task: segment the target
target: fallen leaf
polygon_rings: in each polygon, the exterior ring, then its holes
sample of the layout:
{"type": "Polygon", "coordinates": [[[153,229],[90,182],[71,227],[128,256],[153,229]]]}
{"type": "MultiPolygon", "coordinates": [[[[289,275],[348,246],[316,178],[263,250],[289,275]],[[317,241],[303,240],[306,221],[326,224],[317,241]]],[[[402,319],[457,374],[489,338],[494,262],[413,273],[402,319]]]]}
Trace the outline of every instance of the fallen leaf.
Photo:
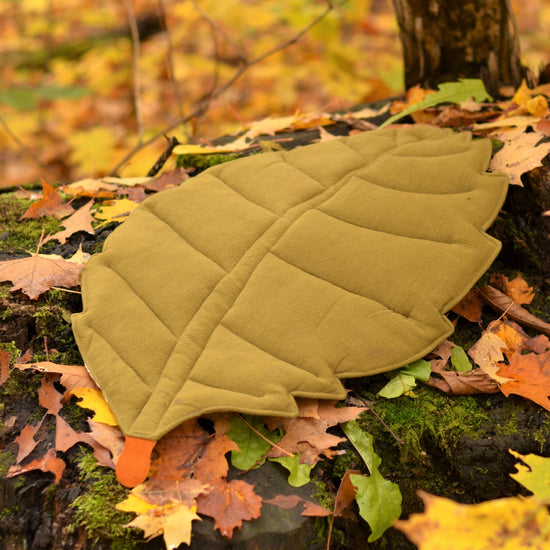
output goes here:
{"type": "Polygon", "coordinates": [[[300,416],[296,418],[270,418],[267,426],[273,429],[277,427],[282,427],[285,433],[278,443],[266,455],[270,458],[287,456],[281,449],[294,455],[299,452],[301,464],[315,465],[320,459],[321,455],[331,458],[339,452],[332,449],[346,439],[327,433],[328,428],[347,421],[354,419],[366,409],[359,407],[335,407],[335,401],[324,400],[320,401],[303,399],[299,400],[300,416]],[[301,416],[309,409],[309,416],[301,416]]]}
{"type": "Polygon", "coordinates": [[[348,508],[355,498],[357,490],[351,481],[350,475],[361,475],[360,470],[346,470],[338,488],[334,503],[334,509],[333,513],[335,517],[339,517],[343,515],[344,511],[348,508]]]}
{"type": "Polygon", "coordinates": [[[57,189],[42,180],[42,198],[30,206],[21,217],[21,219],[39,218],[43,216],[53,216],[59,219],[71,214],[74,210],[70,205],[64,202],[62,197],[59,193],[57,189]]]}
{"type": "Polygon", "coordinates": [[[521,325],[535,330],[550,336],[550,324],[541,320],[524,309],[511,298],[497,289],[491,286],[485,286],[479,289],[481,295],[488,305],[500,314],[504,314],[521,325]]]}
{"type": "Polygon", "coordinates": [[[9,375],[9,370],[11,358],[11,354],[8,352],[0,349],[0,385],[4,384],[7,379],[8,379],[9,375]]]}
{"type": "Polygon", "coordinates": [[[57,457],[56,451],[54,448],[50,448],[43,456],[35,460],[24,466],[18,465],[10,467],[6,476],[8,478],[37,469],[46,472],[50,472],[54,474],[56,483],[59,482],[65,469],[66,465],[64,461],[57,457]]]}
{"type": "Polygon", "coordinates": [[[505,141],[504,145],[493,157],[490,164],[490,169],[495,172],[503,172],[508,174],[510,184],[522,186],[521,175],[537,167],[542,166],[542,159],[546,157],[550,151],[550,143],[544,143],[537,146],[537,143],[545,136],[537,132],[523,133],[519,136],[505,141]]]}
{"type": "Polygon", "coordinates": [[[469,291],[465,297],[450,310],[471,322],[481,323],[482,319],[482,309],[484,303],[479,294],[475,289],[469,291]]]}
{"type": "Polygon", "coordinates": [[[241,480],[232,480],[228,482],[221,480],[215,484],[210,486],[208,493],[200,495],[197,500],[197,506],[198,512],[214,518],[216,528],[220,531],[222,535],[228,538],[232,537],[234,529],[242,527],[242,522],[257,518],[261,515],[262,498],[254,492],[253,486],[241,480]]]}
{"type": "Polygon", "coordinates": [[[63,192],[75,196],[84,197],[84,196],[96,198],[114,198],[119,188],[117,185],[105,182],[104,180],[100,179],[86,178],[63,186],[63,192]]]}
{"type": "Polygon", "coordinates": [[[503,350],[508,350],[506,343],[495,333],[488,330],[482,334],[480,339],[472,346],[468,352],[469,355],[480,368],[484,372],[497,382],[503,383],[509,380],[497,374],[500,367],[499,363],[504,360],[503,350]]]}
{"type": "Polygon", "coordinates": [[[369,476],[350,474],[350,481],[356,489],[355,499],[359,507],[359,514],[369,525],[372,530],[367,542],[372,542],[380,538],[383,534],[401,514],[402,495],[398,486],[383,477],[379,470],[381,459],[374,451],[372,436],[360,428],[355,420],[342,424],[342,429],[365,463],[369,471],[369,476]]]}
{"type": "Polygon", "coordinates": [[[510,449],[509,452],[522,462],[515,465],[517,472],[509,474],[512,478],[533,493],[536,498],[543,501],[550,502],[550,458],[538,456],[533,454],[523,455],[510,449]]]}
{"type": "Polygon", "coordinates": [[[289,471],[288,484],[294,487],[300,487],[310,482],[310,473],[314,466],[302,463],[299,462],[300,457],[298,452],[297,454],[290,456],[285,456],[274,458],[270,458],[270,461],[279,463],[289,471]]]}
{"type": "Polygon", "coordinates": [[[166,172],[144,184],[143,187],[148,190],[158,192],[174,187],[178,186],[189,178],[189,174],[186,169],[180,167],[166,172]]]}
{"type": "Polygon", "coordinates": [[[432,368],[432,372],[438,375],[438,377],[432,376],[425,384],[437,388],[446,393],[454,395],[470,395],[482,393],[498,393],[499,388],[494,379],[481,369],[473,369],[468,372],[457,372],[436,368],[432,368]]]}
{"type": "MultiPolygon", "coordinates": [[[[144,533],[144,538],[149,540],[162,534],[167,548],[171,550],[177,548],[182,544],[190,544],[191,539],[192,521],[201,519],[196,513],[196,506],[189,507],[184,504],[177,502],[164,505],[163,507],[157,506],[148,507],[143,511],[138,512],[138,516],[126,526],[141,529],[144,533]]],[[[135,511],[124,501],[117,506],[118,510],[129,511],[135,511]]],[[[135,498],[131,500],[131,505],[135,503],[135,498]]],[[[142,510],[145,506],[141,505],[138,509],[142,510]]]]}
{"type": "Polygon", "coordinates": [[[494,286],[512,298],[516,302],[521,305],[524,304],[530,304],[534,297],[533,287],[530,287],[526,281],[523,278],[519,272],[516,277],[511,281],[505,276],[501,274],[492,274],[490,278],[490,285],[494,286]]]}
{"type": "Polygon", "coordinates": [[[419,514],[412,514],[408,520],[399,520],[393,525],[405,534],[410,541],[418,546],[419,550],[524,549],[536,550],[549,547],[550,541],[550,532],[547,527],[550,519],[546,503],[532,498],[504,498],[472,505],[460,504],[445,498],[437,497],[419,490],[419,495],[424,502],[426,512],[419,514]]]}
{"type": "Polygon", "coordinates": [[[18,446],[18,453],[16,459],[16,464],[18,464],[28,456],[36,447],[38,443],[34,438],[34,437],[42,425],[45,415],[36,426],[32,426],[29,424],[25,425],[18,436],[13,440],[18,446]]]}
{"type": "Polygon", "coordinates": [[[69,288],[79,285],[83,265],[68,261],[57,255],[45,255],[37,253],[25,258],[0,262],[0,281],[10,280],[13,284],[9,291],[20,290],[32,299],[36,299],[41,294],[55,286],[69,288]]]}
{"type": "Polygon", "coordinates": [[[101,391],[90,387],[83,387],[81,388],[74,388],[70,390],[70,394],[82,400],[78,404],[80,407],[93,410],[94,412],[93,420],[96,422],[100,422],[112,426],[116,426],[118,423],[109,406],[105,400],[101,391]]]}
{"type": "Polygon", "coordinates": [[[123,222],[138,205],[138,204],[126,198],[106,202],[101,205],[101,211],[96,211],[93,216],[98,220],[102,221],[104,224],[112,222],[123,222]]]}
{"type": "Polygon", "coordinates": [[[69,217],[62,222],[62,224],[65,229],[47,237],[42,241],[45,243],[51,240],[57,240],[63,245],[71,235],[80,231],[86,232],[90,234],[95,234],[92,225],[93,218],[91,212],[91,208],[93,204],[93,199],[83,206],[77,210],[69,217]]]}
{"type": "Polygon", "coordinates": [[[509,364],[502,364],[498,372],[499,375],[512,380],[500,385],[500,389],[504,395],[516,394],[527,398],[537,403],[545,409],[550,410],[550,352],[546,352],[542,354],[530,353],[524,355],[520,352],[516,352],[509,358],[509,364]]]}

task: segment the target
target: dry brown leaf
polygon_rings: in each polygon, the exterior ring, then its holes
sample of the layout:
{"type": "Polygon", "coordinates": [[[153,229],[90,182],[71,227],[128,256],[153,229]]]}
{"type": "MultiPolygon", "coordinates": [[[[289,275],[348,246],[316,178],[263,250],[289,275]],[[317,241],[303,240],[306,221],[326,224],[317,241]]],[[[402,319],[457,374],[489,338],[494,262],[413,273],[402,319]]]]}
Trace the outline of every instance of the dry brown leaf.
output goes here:
{"type": "Polygon", "coordinates": [[[144,188],[148,190],[158,192],[178,186],[189,178],[189,174],[188,169],[180,167],[163,173],[143,185],[144,188]]]}
{"type": "Polygon", "coordinates": [[[507,396],[511,394],[516,394],[527,398],[537,403],[546,409],[550,411],[550,352],[546,352],[542,354],[530,353],[524,355],[520,352],[515,352],[509,360],[509,365],[503,364],[499,371],[499,375],[513,379],[500,386],[501,391],[507,396]]]}
{"type": "Polygon", "coordinates": [[[489,283],[509,296],[520,305],[525,304],[530,304],[534,297],[533,287],[530,287],[526,281],[523,278],[519,272],[516,277],[511,281],[505,276],[501,274],[492,274],[489,283]]]}
{"type": "Polygon", "coordinates": [[[489,305],[496,311],[501,314],[505,314],[509,318],[526,327],[531,328],[550,337],[550,324],[545,322],[533,315],[523,308],[511,298],[497,289],[491,286],[486,286],[479,289],[481,295],[488,305],[489,305]]]}
{"type": "Polygon", "coordinates": [[[53,216],[59,219],[71,214],[75,210],[68,203],[64,203],[62,198],[57,189],[42,180],[43,194],[42,198],[31,205],[21,217],[21,219],[39,218],[43,216],[53,216]]]}
{"type": "Polygon", "coordinates": [[[57,255],[43,255],[37,253],[25,258],[0,262],[0,281],[10,281],[14,284],[9,291],[20,290],[32,299],[36,299],[41,294],[55,286],[70,288],[78,285],[80,281],[80,275],[84,265],[68,261],[57,255]]]}
{"type": "Polygon", "coordinates": [[[35,427],[28,424],[23,428],[19,435],[15,438],[14,442],[18,445],[18,454],[16,458],[16,464],[18,464],[28,456],[35,448],[39,442],[34,439],[34,437],[42,425],[45,415],[35,427]]]}
{"type": "Polygon", "coordinates": [[[9,371],[11,356],[12,355],[8,352],[0,349],[0,385],[4,384],[4,382],[8,379],[9,375],[9,371]]]}
{"type": "Polygon", "coordinates": [[[67,239],[76,232],[83,231],[94,235],[94,230],[92,226],[94,219],[91,213],[91,208],[93,204],[93,200],[91,200],[73,213],[73,214],[62,222],[63,226],[65,229],[52,235],[50,235],[43,240],[43,243],[53,240],[57,240],[62,244],[66,243],[67,239]]]}
{"type": "Polygon", "coordinates": [[[446,393],[456,395],[470,395],[484,393],[497,393],[499,390],[497,383],[486,373],[480,369],[473,369],[468,372],[458,372],[432,368],[432,372],[437,374],[442,378],[437,378],[433,376],[425,383],[428,385],[437,388],[446,393]]]}
{"type": "Polygon", "coordinates": [[[222,479],[215,484],[211,485],[208,492],[199,496],[197,500],[197,508],[198,512],[214,518],[216,528],[227,538],[231,538],[235,528],[240,528],[243,522],[260,517],[263,499],[253,491],[253,486],[241,480],[232,480],[228,482],[222,479]]]}
{"type": "Polygon", "coordinates": [[[37,469],[46,472],[50,472],[54,474],[56,483],[59,482],[65,469],[66,465],[64,461],[57,457],[56,451],[54,448],[50,448],[43,456],[35,460],[24,466],[18,465],[10,467],[6,476],[8,478],[37,469]]]}
{"type": "Polygon", "coordinates": [[[323,517],[331,515],[331,511],[316,503],[307,500],[295,494],[289,495],[280,495],[280,494],[268,500],[263,500],[263,503],[273,505],[285,509],[290,509],[294,508],[299,504],[303,504],[303,510],[301,513],[302,516],[315,517],[323,517]]]}
{"type": "Polygon", "coordinates": [[[504,356],[503,351],[508,349],[506,343],[495,333],[488,330],[483,333],[481,337],[469,350],[468,354],[481,369],[497,382],[502,383],[507,381],[508,379],[502,377],[497,374],[500,367],[499,363],[504,360],[504,356]]]}
{"type": "Polygon", "coordinates": [[[299,463],[313,465],[320,460],[321,455],[331,458],[340,452],[332,449],[347,439],[327,433],[328,428],[347,421],[354,419],[366,409],[359,407],[345,407],[339,408],[335,407],[335,401],[303,399],[298,401],[300,412],[299,418],[267,418],[266,423],[270,429],[283,428],[285,433],[282,439],[265,455],[270,458],[286,456],[288,452],[292,454],[300,453],[299,463]]]}
{"type": "Polygon", "coordinates": [[[481,323],[482,319],[482,308],[484,304],[476,289],[474,289],[469,291],[465,297],[450,310],[471,322],[481,323]]]}
{"type": "Polygon", "coordinates": [[[490,164],[490,169],[495,172],[505,172],[509,177],[510,184],[522,186],[521,177],[522,174],[542,165],[542,159],[546,157],[550,151],[550,143],[544,143],[537,146],[537,143],[545,136],[537,132],[524,133],[512,139],[506,140],[503,147],[493,157],[490,164]]]}
{"type": "Polygon", "coordinates": [[[112,183],[108,183],[100,179],[86,178],[63,186],[63,192],[70,195],[81,197],[106,198],[114,198],[119,189],[119,186],[112,183]]]}

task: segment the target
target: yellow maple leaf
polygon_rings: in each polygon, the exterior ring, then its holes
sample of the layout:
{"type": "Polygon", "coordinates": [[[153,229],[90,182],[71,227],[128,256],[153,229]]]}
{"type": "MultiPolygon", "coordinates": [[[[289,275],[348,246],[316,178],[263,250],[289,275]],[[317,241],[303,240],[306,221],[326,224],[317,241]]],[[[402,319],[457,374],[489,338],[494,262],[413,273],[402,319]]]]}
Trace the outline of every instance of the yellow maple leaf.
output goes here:
{"type": "Polygon", "coordinates": [[[82,388],[74,388],[69,393],[82,400],[77,404],[82,407],[93,410],[95,413],[93,421],[115,426],[119,425],[109,406],[103,396],[102,392],[88,387],[84,387],[82,388]]]}
{"type": "Polygon", "coordinates": [[[103,225],[110,222],[123,222],[128,216],[138,205],[138,204],[131,200],[125,198],[107,202],[101,205],[101,212],[95,212],[94,217],[99,220],[103,221],[103,225]]]}
{"type": "Polygon", "coordinates": [[[135,512],[139,515],[126,526],[142,529],[145,538],[149,539],[163,534],[167,550],[177,549],[182,543],[188,545],[191,541],[192,520],[202,520],[196,513],[196,505],[189,507],[179,502],[171,502],[163,506],[151,505],[131,494],[127,499],[116,506],[119,510],[135,512]]]}
{"type": "Polygon", "coordinates": [[[550,546],[550,516],[545,502],[534,498],[524,498],[512,497],[493,500],[473,505],[460,504],[448,499],[436,496],[423,492],[419,492],[427,510],[421,514],[412,514],[408,520],[397,520],[393,526],[402,531],[421,550],[478,550],[513,549],[536,550],[550,546]]]}
{"type": "Polygon", "coordinates": [[[514,456],[523,462],[515,465],[517,472],[509,475],[533,493],[536,498],[550,503],[550,458],[542,457],[532,454],[526,455],[522,455],[510,449],[509,452],[514,456]]]}

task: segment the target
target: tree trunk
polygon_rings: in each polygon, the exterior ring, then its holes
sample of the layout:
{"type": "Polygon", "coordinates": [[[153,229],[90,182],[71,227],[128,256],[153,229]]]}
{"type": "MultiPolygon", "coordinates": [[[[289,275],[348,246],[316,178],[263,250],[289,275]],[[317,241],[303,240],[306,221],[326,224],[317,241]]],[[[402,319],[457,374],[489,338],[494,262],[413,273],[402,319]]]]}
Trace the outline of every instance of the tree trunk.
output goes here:
{"type": "Polygon", "coordinates": [[[492,95],[498,96],[501,86],[519,86],[524,72],[520,63],[519,44],[515,22],[509,0],[393,0],[399,26],[405,65],[405,82],[407,89],[419,83],[422,87],[433,88],[439,83],[464,78],[481,78],[492,95]]]}

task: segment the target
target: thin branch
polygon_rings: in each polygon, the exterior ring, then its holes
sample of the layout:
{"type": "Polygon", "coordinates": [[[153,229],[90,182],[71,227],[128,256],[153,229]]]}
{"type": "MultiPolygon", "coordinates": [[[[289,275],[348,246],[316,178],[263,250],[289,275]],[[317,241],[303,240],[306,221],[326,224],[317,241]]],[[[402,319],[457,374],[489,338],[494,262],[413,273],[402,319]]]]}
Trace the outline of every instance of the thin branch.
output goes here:
{"type": "MultiPolygon", "coordinates": [[[[194,110],[189,114],[160,131],[144,142],[140,143],[121,160],[115,167],[110,174],[112,176],[116,175],[121,168],[138,152],[178,126],[187,122],[192,119],[201,115],[208,110],[210,103],[221,95],[228,89],[251,67],[261,62],[267,58],[280,51],[297,42],[334,9],[334,5],[332,0],[327,0],[327,8],[306,26],[292,37],[279,45],[256,57],[248,61],[239,68],[227,82],[219,87],[208,97],[198,102],[194,110]]],[[[340,5],[348,1],[344,0],[340,5]]]]}
{"type": "Polygon", "coordinates": [[[132,4],[132,0],[124,0],[124,3],[128,18],[131,34],[132,42],[133,60],[132,64],[133,68],[133,93],[134,105],[138,130],[138,143],[142,144],[144,131],[143,124],[143,119],[141,103],[141,86],[139,66],[140,52],[140,45],[139,32],[135,12],[132,4]]]}
{"type": "Polygon", "coordinates": [[[160,16],[161,27],[166,35],[168,72],[172,83],[172,86],[177,103],[180,118],[184,118],[183,99],[180,87],[177,81],[176,77],[174,59],[174,49],[171,35],[166,24],[166,12],[164,0],[158,0],[159,18],[160,16]]]}
{"type": "Polygon", "coordinates": [[[0,124],[4,130],[22,151],[22,152],[31,157],[38,166],[47,171],[57,179],[62,179],[62,175],[41,160],[37,154],[24,144],[12,130],[2,115],[0,115],[0,124]]]}

